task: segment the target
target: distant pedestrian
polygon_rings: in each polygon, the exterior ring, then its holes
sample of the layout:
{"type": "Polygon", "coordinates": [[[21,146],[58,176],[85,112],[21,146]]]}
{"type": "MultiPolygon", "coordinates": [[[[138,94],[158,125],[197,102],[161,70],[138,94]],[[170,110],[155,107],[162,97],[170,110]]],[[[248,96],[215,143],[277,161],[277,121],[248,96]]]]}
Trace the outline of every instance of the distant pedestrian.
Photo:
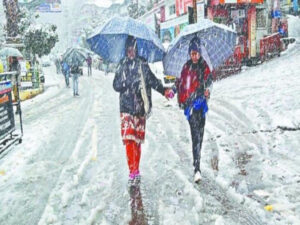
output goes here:
{"type": "Polygon", "coordinates": [[[129,179],[132,180],[140,176],[139,166],[141,154],[141,145],[144,141],[145,136],[146,118],[149,114],[152,106],[151,97],[151,90],[154,89],[161,94],[168,98],[172,97],[172,90],[163,86],[160,80],[157,79],[150,69],[147,61],[137,55],[137,51],[136,38],[129,36],[126,41],[125,48],[126,57],[120,62],[113,83],[114,90],[120,93],[119,104],[120,102],[121,134],[123,143],[126,147],[127,160],[129,169],[129,179]]]}
{"type": "Polygon", "coordinates": [[[70,68],[67,62],[65,60],[62,64],[62,72],[65,78],[66,87],[69,87],[69,82],[70,72],[70,68]]]}
{"type": "Polygon", "coordinates": [[[178,94],[178,98],[179,106],[184,109],[184,113],[187,118],[188,122],[189,122],[192,140],[193,163],[194,169],[194,181],[198,183],[201,179],[200,161],[201,149],[203,140],[205,121],[205,116],[208,109],[207,104],[207,100],[210,96],[210,92],[209,87],[212,82],[212,77],[211,72],[207,64],[204,60],[201,55],[200,39],[194,38],[190,43],[189,48],[189,52],[190,58],[183,67],[180,78],[176,82],[176,87],[178,94]]]}
{"type": "Polygon", "coordinates": [[[104,59],[100,58],[98,60],[98,70],[101,71],[103,67],[103,60],[104,59]]]}
{"type": "Polygon", "coordinates": [[[80,75],[80,69],[78,65],[74,65],[72,66],[71,67],[71,71],[73,83],[73,94],[74,98],[75,96],[79,96],[78,89],[78,79],[80,75]]]}
{"type": "Polygon", "coordinates": [[[88,67],[88,76],[91,76],[92,74],[92,58],[90,54],[88,54],[88,56],[86,60],[88,67]]]}
{"type": "Polygon", "coordinates": [[[59,74],[61,73],[61,62],[59,58],[57,58],[55,59],[56,73],[59,74]]]}
{"type": "MultiPolygon", "coordinates": [[[[12,61],[9,66],[9,71],[12,72],[16,72],[13,76],[12,74],[11,81],[13,89],[13,93],[14,99],[15,102],[19,102],[19,88],[21,80],[21,67],[19,62],[17,58],[18,57],[12,57],[12,61]]],[[[20,111],[19,104],[16,111],[16,113],[17,115],[20,111]]]]}
{"type": "Polygon", "coordinates": [[[14,75],[12,75],[11,80],[13,88],[13,93],[15,101],[18,101],[18,85],[20,85],[20,81],[21,79],[20,75],[21,71],[21,67],[17,58],[18,57],[12,57],[12,61],[9,66],[9,71],[12,72],[16,72],[16,74],[14,75]]]}

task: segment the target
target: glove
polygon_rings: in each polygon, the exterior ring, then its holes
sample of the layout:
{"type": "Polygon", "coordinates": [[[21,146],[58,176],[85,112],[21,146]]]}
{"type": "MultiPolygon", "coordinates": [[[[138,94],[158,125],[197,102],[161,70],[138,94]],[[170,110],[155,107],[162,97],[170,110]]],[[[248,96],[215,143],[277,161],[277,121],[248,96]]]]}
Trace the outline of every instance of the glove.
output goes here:
{"type": "Polygon", "coordinates": [[[172,89],[168,88],[165,90],[164,96],[168,99],[172,99],[174,96],[175,95],[172,89]]]}

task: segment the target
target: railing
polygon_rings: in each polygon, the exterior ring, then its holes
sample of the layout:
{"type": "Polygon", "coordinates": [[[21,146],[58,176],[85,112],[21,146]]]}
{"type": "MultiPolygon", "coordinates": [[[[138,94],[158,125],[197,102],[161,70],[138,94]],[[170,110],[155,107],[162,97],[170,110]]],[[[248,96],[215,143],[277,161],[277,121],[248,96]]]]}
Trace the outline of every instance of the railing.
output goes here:
{"type": "Polygon", "coordinates": [[[21,105],[19,95],[19,74],[15,71],[11,72],[0,73],[0,153],[1,153],[10,146],[18,141],[20,143],[22,142],[23,130],[21,105]],[[16,106],[16,113],[19,113],[21,134],[12,134],[15,130],[15,119],[14,115],[13,106],[16,106]],[[14,95],[15,99],[15,103],[13,103],[12,94],[14,95]]]}
{"type": "Polygon", "coordinates": [[[222,65],[215,71],[214,72],[214,79],[216,79],[218,80],[229,76],[233,74],[237,73],[241,71],[242,61],[243,56],[241,52],[241,48],[240,46],[236,46],[234,52],[234,54],[222,65]]]}
{"type": "Polygon", "coordinates": [[[275,33],[273,34],[265,37],[260,40],[260,58],[262,62],[266,60],[267,60],[275,55],[277,55],[279,56],[281,51],[282,45],[280,39],[280,35],[279,33],[275,33]]]}

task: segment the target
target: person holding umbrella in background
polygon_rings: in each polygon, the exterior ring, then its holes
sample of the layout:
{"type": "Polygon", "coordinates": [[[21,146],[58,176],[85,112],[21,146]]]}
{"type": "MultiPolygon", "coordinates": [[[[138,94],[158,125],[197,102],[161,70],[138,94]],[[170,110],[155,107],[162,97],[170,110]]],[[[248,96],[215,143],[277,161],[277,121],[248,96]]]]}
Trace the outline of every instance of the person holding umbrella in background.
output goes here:
{"type": "Polygon", "coordinates": [[[79,96],[78,89],[78,79],[81,73],[80,65],[81,66],[82,66],[84,61],[86,61],[87,56],[87,52],[85,49],[77,47],[74,47],[67,49],[65,53],[63,54],[62,61],[67,64],[70,68],[70,73],[72,74],[73,86],[73,96],[79,96]]]}
{"type": "Polygon", "coordinates": [[[78,89],[78,79],[80,75],[80,69],[78,65],[75,64],[71,66],[71,71],[73,83],[73,94],[74,98],[75,96],[79,96],[78,89]]]}
{"type": "Polygon", "coordinates": [[[125,46],[126,56],[120,63],[113,82],[114,90],[120,93],[120,105],[121,127],[121,132],[123,143],[126,147],[127,160],[129,169],[129,178],[132,180],[140,176],[139,166],[141,154],[141,145],[144,141],[145,136],[146,118],[150,113],[152,104],[151,99],[151,89],[154,89],[163,95],[167,98],[172,98],[174,95],[172,89],[163,87],[161,81],[157,79],[150,69],[148,63],[142,58],[138,56],[138,51],[135,37],[128,36],[125,46]]]}

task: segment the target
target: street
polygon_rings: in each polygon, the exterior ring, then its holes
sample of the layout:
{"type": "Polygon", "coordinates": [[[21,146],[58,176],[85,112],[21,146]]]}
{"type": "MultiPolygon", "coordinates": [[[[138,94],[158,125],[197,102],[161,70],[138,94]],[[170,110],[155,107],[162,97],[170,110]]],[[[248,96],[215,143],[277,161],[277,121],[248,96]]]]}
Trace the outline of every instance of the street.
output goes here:
{"type": "Polygon", "coordinates": [[[300,149],[300,88],[300,64],[292,64],[300,61],[300,45],[298,41],[279,57],[256,67],[245,68],[242,73],[215,83],[210,101],[202,151],[201,168],[204,178],[199,185],[193,183],[192,152],[189,127],[183,113],[176,104],[176,97],[169,101],[155,91],[153,95],[153,110],[146,127],[146,142],[142,145],[141,172],[141,182],[130,186],[128,182],[128,172],[125,149],[121,141],[118,93],[112,89],[113,72],[105,77],[104,72],[93,70],[93,77],[88,77],[86,72],[79,80],[79,97],[73,97],[72,90],[65,87],[63,76],[55,73],[54,66],[43,68],[46,75],[46,89],[44,93],[22,104],[24,127],[23,143],[14,147],[0,161],[0,170],[6,171],[4,175],[0,175],[0,224],[10,225],[47,224],[62,224],[67,225],[82,224],[295,224],[300,223],[299,215],[300,149]],[[274,205],[274,211],[264,210],[265,204],[274,205]],[[218,171],[212,169],[212,163],[217,163],[218,171]]]}

